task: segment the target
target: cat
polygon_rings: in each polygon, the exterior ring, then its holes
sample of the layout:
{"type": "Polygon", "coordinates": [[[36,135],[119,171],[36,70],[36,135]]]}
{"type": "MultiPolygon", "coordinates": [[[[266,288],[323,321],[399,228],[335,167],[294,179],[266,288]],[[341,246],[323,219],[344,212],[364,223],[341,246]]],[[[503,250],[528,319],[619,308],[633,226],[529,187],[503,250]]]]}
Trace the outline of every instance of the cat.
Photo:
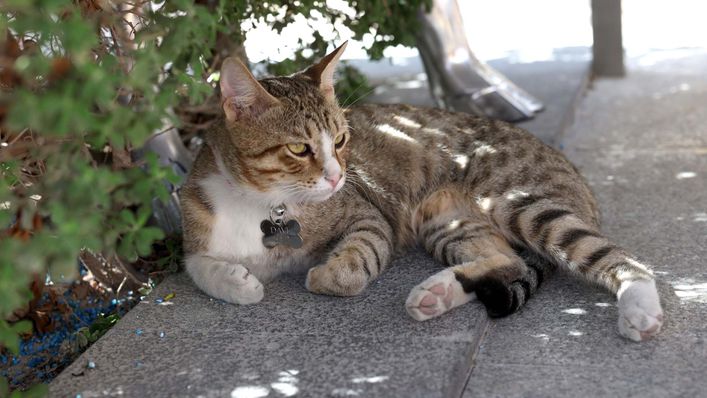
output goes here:
{"type": "Polygon", "coordinates": [[[439,109],[426,109],[403,105],[364,105],[341,109],[334,94],[334,72],[346,42],[316,64],[295,75],[257,80],[241,62],[229,57],[223,63],[220,76],[223,118],[208,134],[181,193],[186,270],[199,288],[213,297],[237,304],[258,303],[264,296],[264,283],[284,272],[306,272],[306,288],[314,293],[339,296],[357,295],[386,269],[394,256],[418,244],[447,267],[412,288],[404,306],[411,317],[421,322],[473,300],[482,301],[491,317],[507,316],[519,309],[553,268],[561,268],[605,287],[618,298],[618,331],[625,337],[638,342],[658,334],[663,323],[663,313],[652,271],[600,234],[597,202],[583,177],[563,155],[520,128],[507,123],[439,109]]]}

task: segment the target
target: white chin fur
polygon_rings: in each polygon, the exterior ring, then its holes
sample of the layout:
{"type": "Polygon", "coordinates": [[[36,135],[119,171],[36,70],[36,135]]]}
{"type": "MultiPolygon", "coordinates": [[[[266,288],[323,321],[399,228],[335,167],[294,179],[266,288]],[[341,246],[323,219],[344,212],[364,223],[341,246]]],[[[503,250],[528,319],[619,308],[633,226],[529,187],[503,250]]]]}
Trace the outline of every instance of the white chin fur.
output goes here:
{"type": "MultiPolygon", "coordinates": [[[[345,185],[345,175],[337,184],[337,186],[332,189],[330,185],[322,178],[313,189],[306,191],[301,194],[288,197],[284,195],[280,196],[284,199],[280,203],[301,202],[321,202],[329,199],[345,185]]],[[[279,195],[274,195],[279,197],[279,195]]]]}

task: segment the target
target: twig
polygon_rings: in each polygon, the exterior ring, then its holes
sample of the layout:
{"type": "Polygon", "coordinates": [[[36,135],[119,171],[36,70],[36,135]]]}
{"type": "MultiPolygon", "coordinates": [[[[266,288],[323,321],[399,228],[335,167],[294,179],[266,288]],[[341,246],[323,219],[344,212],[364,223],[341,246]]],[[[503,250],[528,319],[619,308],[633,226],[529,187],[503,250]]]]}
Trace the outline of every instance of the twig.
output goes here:
{"type": "Polygon", "coordinates": [[[22,137],[29,129],[30,128],[25,128],[11,141],[9,142],[7,146],[11,146],[12,145],[22,137]]]}

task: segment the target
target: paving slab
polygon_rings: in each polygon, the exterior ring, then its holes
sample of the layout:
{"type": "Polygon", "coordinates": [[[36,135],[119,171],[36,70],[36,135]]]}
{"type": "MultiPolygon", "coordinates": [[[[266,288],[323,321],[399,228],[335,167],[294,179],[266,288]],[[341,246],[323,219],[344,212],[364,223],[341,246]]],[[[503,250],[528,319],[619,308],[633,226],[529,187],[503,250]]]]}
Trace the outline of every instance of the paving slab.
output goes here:
{"type": "Polygon", "coordinates": [[[707,388],[707,298],[707,113],[702,109],[707,101],[707,85],[701,73],[707,66],[707,55],[699,51],[688,56],[663,62],[661,66],[632,64],[627,78],[620,80],[602,79],[596,81],[579,108],[575,122],[564,138],[565,151],[588,179],[599,199],[606,234],[655,268],[667,321],[661,334],[650,342],[634,343],[621,338],[616,331],[617,309],[611,296],[597,288],[585,285],[571,277],[559,275],[551,279],[519,313],[493,322],[480,348],[464,397],[598,397],[667,397],[704,396],[707,388]],[[654,93],[670,93],[669,98],[653,98],[654,93]]]}
{"type": "Polygon", "coordinates": [[[253,306],[237,306],[211,299],[198,291],[184,274],[172,276],[157,287],[150,298],[176,293],[175,299],[158,305],[149,298],[129,312],[121,321],[50,384],[50,396],[135,396],[176,397],[181,396],[234,397],[331,396],[389,396],[434,397],[459,396],[464,386],[475,350],[488,322],[482,307],[478,304],[461,307],[437,322],[416,322],[407,315],[403,305],[409,289],[438,270],[438,265],[423,253],[413,253],[395,262],[389,271],[360,297],[341,298],[313,295],[304,289],[304,275],[287,277],[267,285],[265,301],[253,306]],[[96,363],[96,369],[84,369],[88,360],[96,363]]]}

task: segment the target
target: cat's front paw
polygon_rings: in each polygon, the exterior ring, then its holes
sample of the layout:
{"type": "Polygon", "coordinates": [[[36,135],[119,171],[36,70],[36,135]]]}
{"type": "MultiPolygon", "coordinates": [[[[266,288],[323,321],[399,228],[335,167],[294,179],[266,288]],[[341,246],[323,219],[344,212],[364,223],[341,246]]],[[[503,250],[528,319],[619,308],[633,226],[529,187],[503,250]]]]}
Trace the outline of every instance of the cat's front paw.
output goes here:
{"type": "Polygon", "coordinates": [[[311,268],[308,273],[305,284],[306,288],[313,293],[340,296],[352,296],[357,295],[363,291],[368,282],[368,278],[366,274],[357,269],[337,262],[337,263],[329,263],[311,268]]]}
{"type": "Polygon", "coordinates": [[[234,264],[232,270],[229,275],[230,283],[231,287],[228,292],[230,300],[226,300],[234,303],[244,305],[258,303],[264,298],[264,289],[262,284],[254,275],[250,273],[248,269],[239,264],[234,264]]]}
{"type": "Polygon", "coordinates": [[[619,318],[618,325],[620,334],[625,337],[634,341],[644,341],[656,335],[660,332],[664,318],[657,291],[654,280],[637,280],[636,281],[624,282],[627,286],[620,288],[618,305],[619,309],[619,318]]]}

